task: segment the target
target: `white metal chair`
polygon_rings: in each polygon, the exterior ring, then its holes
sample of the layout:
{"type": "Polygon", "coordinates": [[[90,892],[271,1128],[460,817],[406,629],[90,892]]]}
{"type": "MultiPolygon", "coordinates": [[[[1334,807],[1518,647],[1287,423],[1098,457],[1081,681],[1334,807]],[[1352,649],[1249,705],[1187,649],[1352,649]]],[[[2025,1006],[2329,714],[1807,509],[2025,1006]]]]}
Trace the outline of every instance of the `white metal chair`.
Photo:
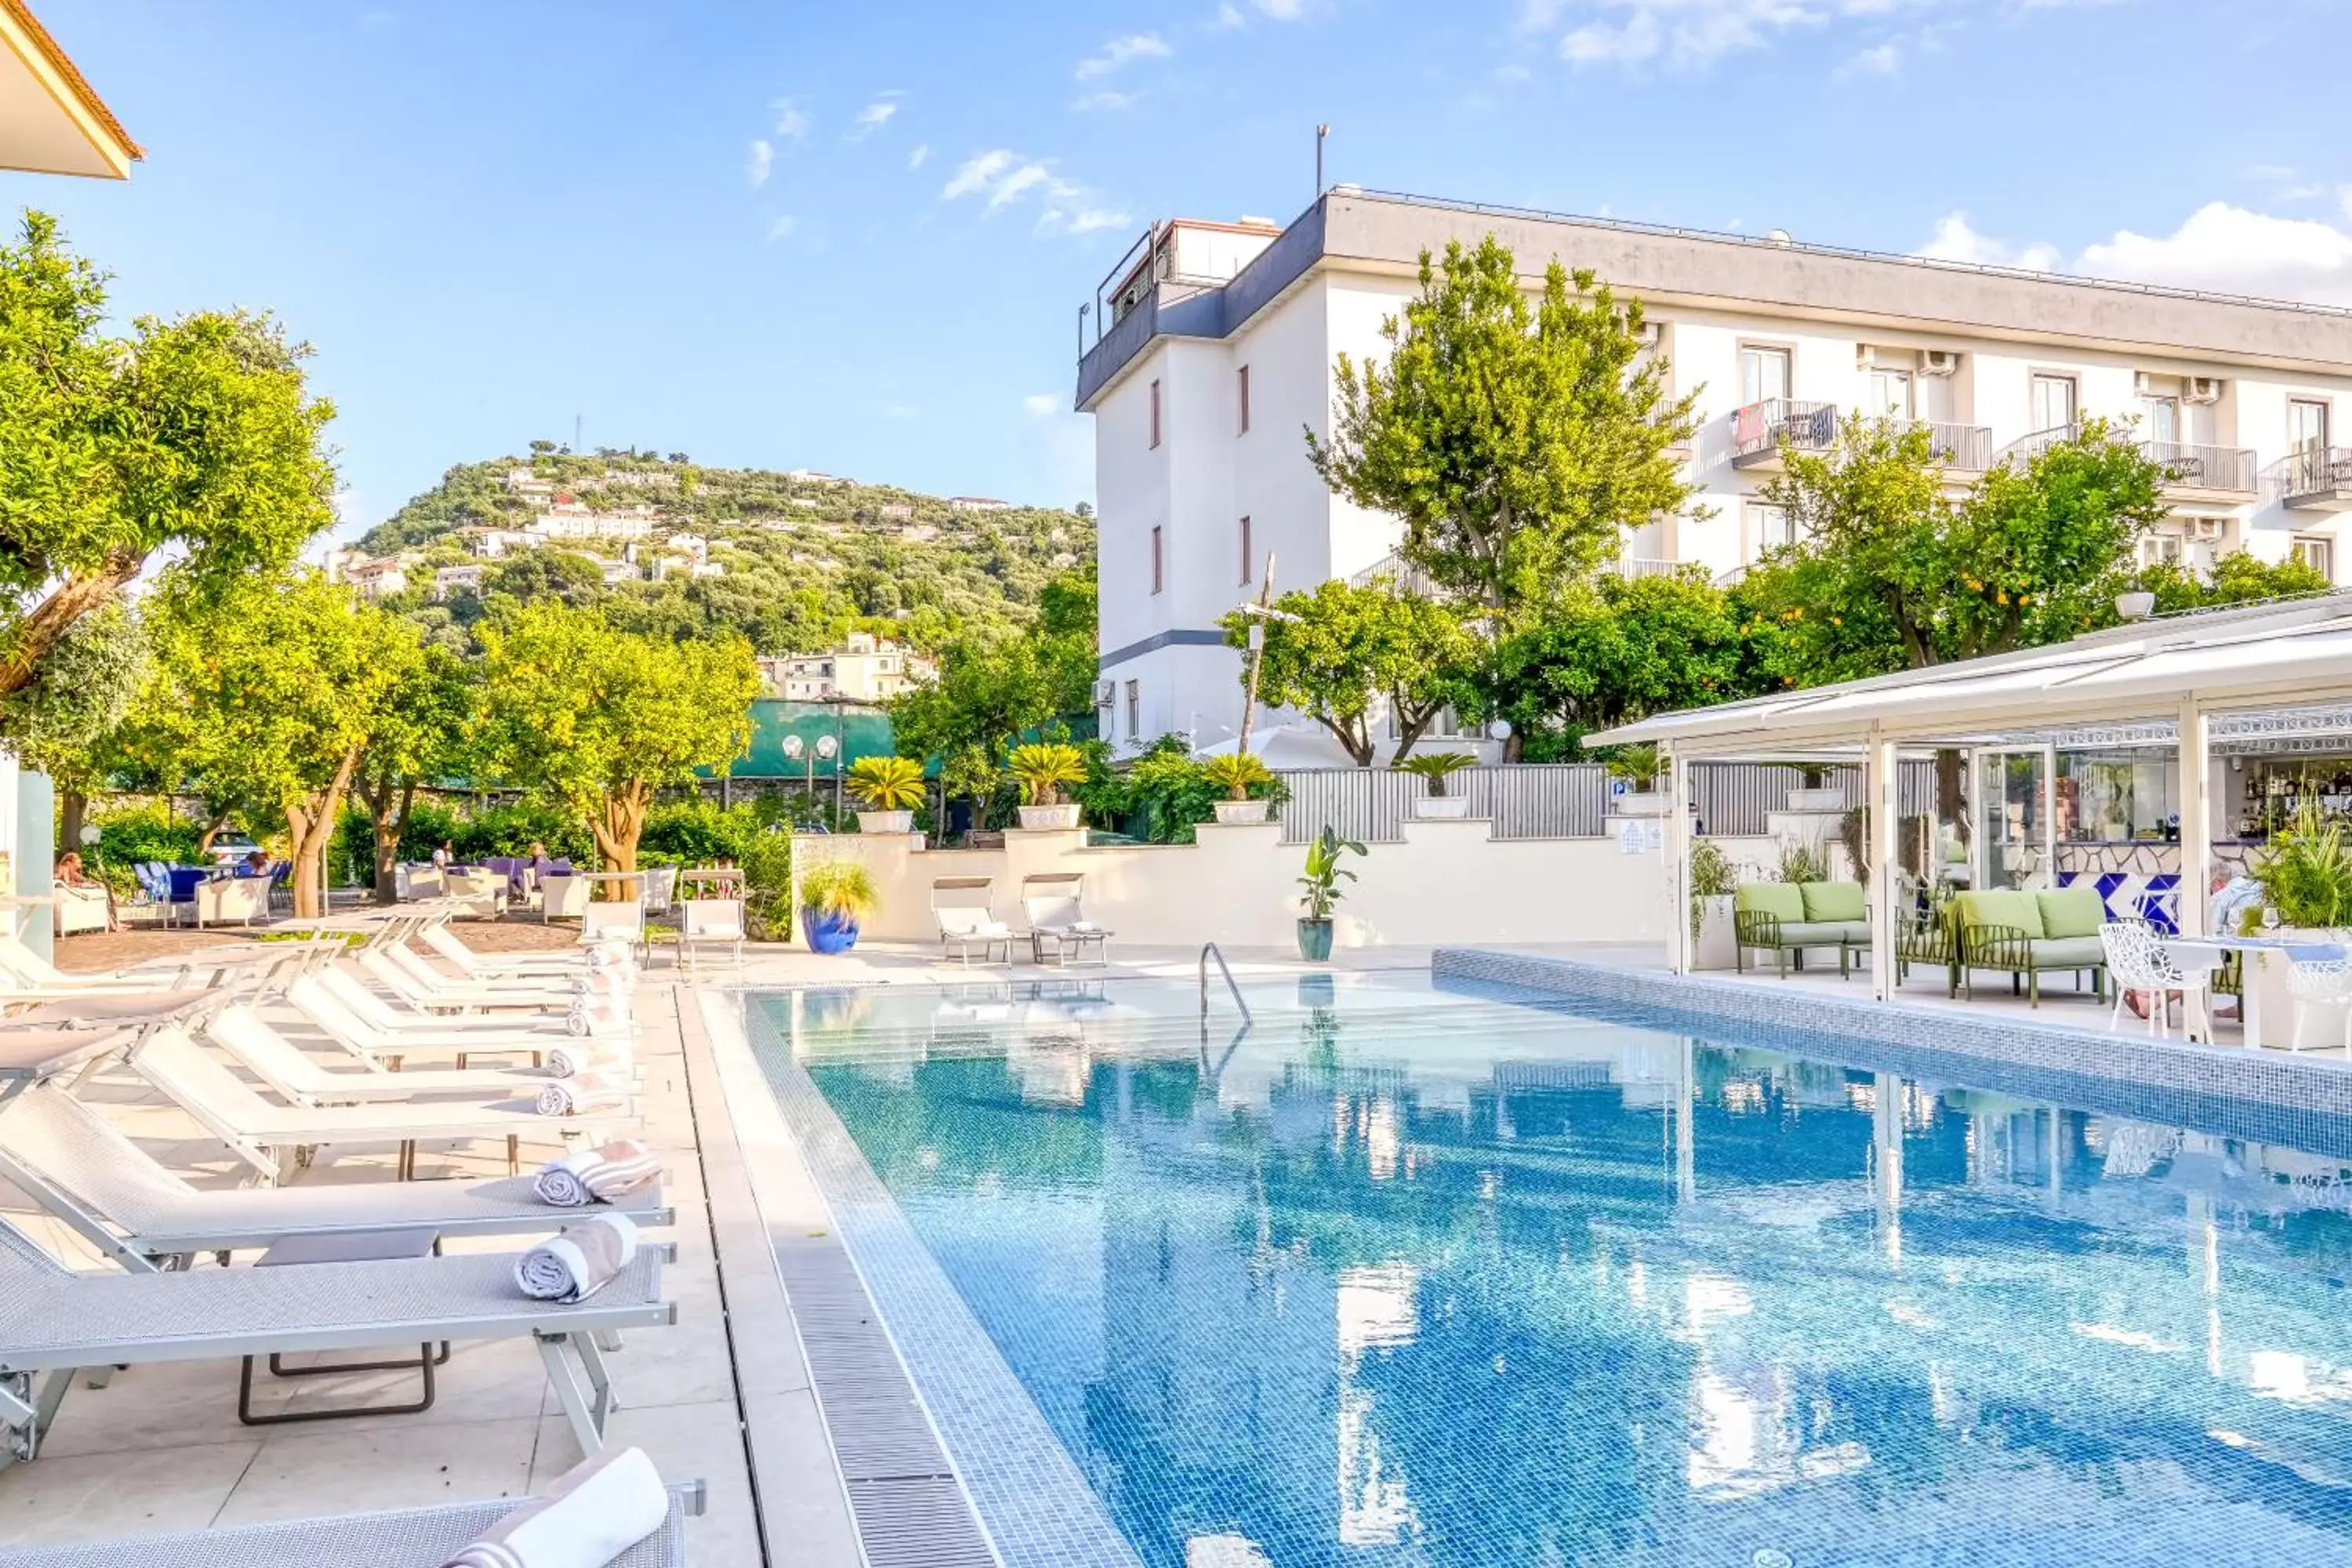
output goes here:
{"type": "Polygon", "coordinates": [[[2151,925],[2137,921],[2105,922],[2098,928],[2116,995],[2108,1027],[2117,1030],[2127,998],[2133,992],[2148,993],[2152,998],[2147,1020],[2148,1035],[2164,1037],[2169,1037],[2169,1009],[2174,993],[2180,993],[2185,1012],[2194,993],[2202,994],[2210,983],[2206,972],[2188,973],[2174,963],[2151,925]]]}
{"type": "Polygon", "coordinates": [[[2342,1011],[2341,1040],[2347,1057],[2352,1057],[2352,958],[2290,961],[2286,982],[2293,1003],[2291,1048],[2305,1049],[2306,1027],[2316,1009],[2333,1007],[2342,1011]]]}
{"type": "Polygon", "coordinates": [[[741,966],[746,932],[744,900],[734,899],[688,899],[677,901],[675,908],[680,918],[677,945],[681,966],[690,974],[698,973],[702,950],[710,947],[727,948],[732,964],[741,966]]]}

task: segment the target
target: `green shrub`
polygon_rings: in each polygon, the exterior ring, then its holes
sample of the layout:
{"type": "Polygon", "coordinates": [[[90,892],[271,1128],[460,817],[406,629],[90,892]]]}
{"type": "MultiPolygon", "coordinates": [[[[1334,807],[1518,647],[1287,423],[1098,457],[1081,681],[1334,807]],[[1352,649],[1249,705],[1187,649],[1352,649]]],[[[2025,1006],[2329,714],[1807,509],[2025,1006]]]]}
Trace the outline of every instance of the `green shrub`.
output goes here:
{"type": "Polygon", "coordinates": [[[810,867],[802,873],[801,896],[803,903],[809,908],[861,921],[871,915],[878,904],[878,895],[869,870],[860,860],[827,860],[810,867]]]}
{"type": "Polygon", "coordinates": [[[789,940],[792,917],[792,869],[794,837],[788,826],[777,826],[751,833],[742,842],[738,858],[744,874],[747,927],[753,940],[772,941],[789,940]]]}
{"type": "Polygon", "coordinates": [[[89,817],[101,831],[93,869],[120,895],[128,895],[137,886],[131,868],[137,863],[160,860],[174,864],[202,864],[207,859],[202,848],[203,829],[195,824],[173,817],[163,806],[156,805],[128,808],[89,817]]]}
{"type": "Polygon", "coordinates": [[[656,805],[647,814],[639,846],[640,864],[707,865],[720,859],[744,860],[746,844],[761,828],[751,803],[723,808],[709,801],[690,800],[656,805]]]}
{"type": "Polygon", "coordinates": [[[2265,904],[2278,910],[2283,925],[2309,929],[2328,929],[2352,924],[2352,846],[2341,823],[2327,819],[2307,798],[2291,824],[2273,838],[2266,851],[2255,857],[2250,868],[2253,878],[2263,886],[2265,904]]]}

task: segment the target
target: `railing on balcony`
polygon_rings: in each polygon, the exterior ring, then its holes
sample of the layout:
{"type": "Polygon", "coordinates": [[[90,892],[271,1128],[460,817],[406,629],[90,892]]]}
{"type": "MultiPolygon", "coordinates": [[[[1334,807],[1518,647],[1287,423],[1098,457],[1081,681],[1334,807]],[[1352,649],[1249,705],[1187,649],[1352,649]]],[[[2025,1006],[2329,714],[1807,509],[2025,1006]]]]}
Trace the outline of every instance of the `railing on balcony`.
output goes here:
{"type": "Polygon", "coordinates": [[[2309,506],[2321,501],[2335,503],[2352,498],[2352,447],[2310,447],[2294,453],[2275,465],[2272,471],[2284,504],[2290,508],[2309,506]]]}
{"type": "Polygon", "coordinates": [[[1825,452],[1834,444],[1837,427],[1837,407],[1833,403],[1770,399],[1741,407],[1733,414],[1734,465],[1744,465],[1777,456],[1783,445],[1801,451],[1825,452]]]}
{"type": "Polygon", "coordinates": [[[2077,440],[2081,435],[2082,426],[2071,423],[2033,432],[2004,446],[1995,455],[1996,461],[2013,461],[2021,465],[2030,462],[2052,447],[2077,440]]]}
{"type": "Polygon", "coordinates": [[[1359,589],[1370,587],[1383,578],[1393,592],[1411,597],[1432,598],[1440,596],[1438,587],[1426,574],[1404,561],[1400,553],[1392,552],[1372,565],[1352,574],[1349,580],[1350,586],[1359,589]]]}
{"type": "Polygon", "coordinates": [[[1899,434],[1920,428],[1929,433],[1934,456],[1948,468],[1980,471],[1991,466],[1991,431],[1987,427],[1937,421],[1895,418],[1888,422],[1899,434]]]}
{"type": "Polygon", "coordinates": [[[2189,443],[2148,440],[2138,443],[2142,454],[2167,469],[2171,486],[2189,489],[2250,493],[2255,489],[2255,461],[2252,450],[2189,443]]]}
{"type": "Polygon", "coordinates": [[[1672,576],[1685,570],[1685,563],[1662,559],[1620,555],[1612,561],[1606,569],[1627,580],[1656,576],[1672,576]]]}

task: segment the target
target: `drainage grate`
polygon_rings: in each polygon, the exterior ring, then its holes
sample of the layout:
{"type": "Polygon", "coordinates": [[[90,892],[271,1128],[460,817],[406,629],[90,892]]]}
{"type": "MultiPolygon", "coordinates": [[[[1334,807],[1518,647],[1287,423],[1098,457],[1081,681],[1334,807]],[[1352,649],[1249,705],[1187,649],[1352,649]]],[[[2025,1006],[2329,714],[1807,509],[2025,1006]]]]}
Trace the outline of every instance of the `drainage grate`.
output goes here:
{"type": "Polygon", "coordinates": [[[775,1248],[778,1266],[800,1331],[813,1382],[844,1478],[867,1563],[874,1568],[991,1568],[996,1562],[916,1392],[848,1255],[836,1237],[781,1243],[775,1248]]]}

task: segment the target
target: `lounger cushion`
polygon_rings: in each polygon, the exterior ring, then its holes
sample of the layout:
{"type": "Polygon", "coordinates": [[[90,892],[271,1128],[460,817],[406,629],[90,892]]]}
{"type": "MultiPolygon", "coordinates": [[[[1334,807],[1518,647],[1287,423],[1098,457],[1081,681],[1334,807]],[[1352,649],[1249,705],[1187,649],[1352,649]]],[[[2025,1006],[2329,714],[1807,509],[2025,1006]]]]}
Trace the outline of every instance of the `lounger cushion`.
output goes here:
{"type": "Polygon", "coordinates": [[[2039,938],[2029,944],[2035,969],[2078,969],[2105,965],[2105,958],[2103,942],[2095,935],[2089,937],[2039,938]]]}
{"type": "Polygon", "coordinates": [[[2062,889],[2042,890],[2035,895],[2044,937],[2055,939],[2097,938],[2100,925],[2110,917],[2095,886],[2080,882],[2062,889]]]}
{"type": "Polygon", "coordinates": [[[1842,922],[1815,922],[1797,921],[1781,922],[1779,929],[1781,947],[1816,946],[1834,946],[1847,940],[1847,926],[1842,922]]]}
{"type": "Polygon", "coordinates": [[[1866,908],[1864,889],[1860,883],[1849,881],[1822,881],[1801,883],[1799,888],[1803,906],[1803,917],[1807,921],[1866,922],[1866,908]]]}
{"type": "Polygon", "coordinates": [[[1740,883],[1734,891],[1736,912],[1767,915],[1783,921],[1802,921],[1807,918],[1801,890],[1799,885],[1775,882],[1740,883]]]}
{"type": "Polygon", "coordinates": [[[2031,940],[2045,935],[2037,898],[2032,892],[2001,889],[1990,889],[1964,892],[1953,900],[1962,929],[1983,925],[2011,928],[2031,940]]]}

